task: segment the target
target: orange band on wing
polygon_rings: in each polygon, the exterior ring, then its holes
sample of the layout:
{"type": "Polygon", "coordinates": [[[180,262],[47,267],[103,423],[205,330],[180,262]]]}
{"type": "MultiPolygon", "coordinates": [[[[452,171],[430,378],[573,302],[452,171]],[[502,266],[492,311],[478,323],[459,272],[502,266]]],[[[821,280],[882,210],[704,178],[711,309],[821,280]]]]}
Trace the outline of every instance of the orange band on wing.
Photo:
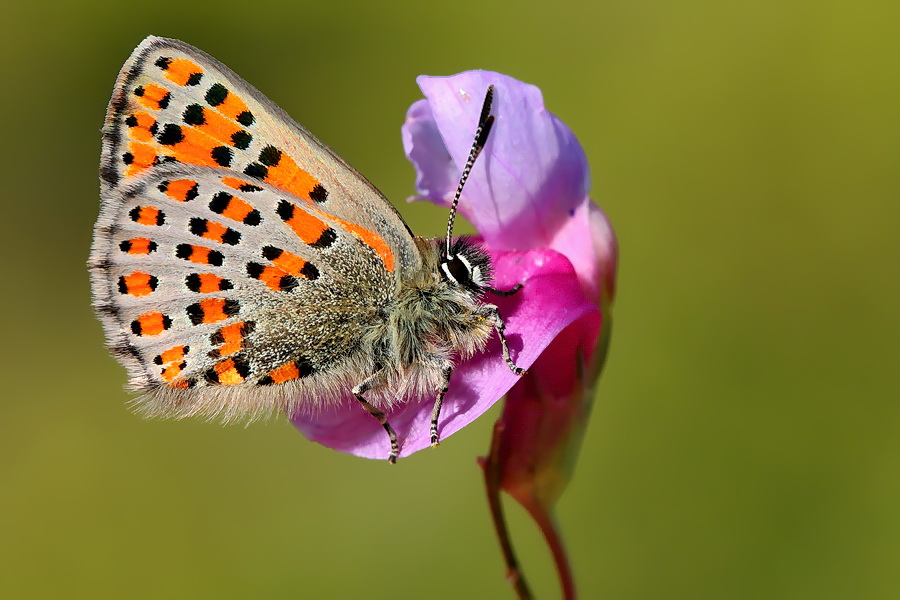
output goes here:
{"type": "Polygon", "coordinates": [[[220,243],[234,246],[240,242],[241,237],[241,233],[217,222],[199,217],[193,217],[189,223],[189,230],[195,235],[220,243]]]}
{"type": "Polygon", "coordinates": [[[172,382],[183,371],[186,366],[186,362],[183,361],[178,363],[173,363],[164,368],[161,373],[162,378],[167,382],[172,382]]]}
{"type": "Polygon", "coordinates": [[[168,364],[173,362],[180,361],[185,357],[189,349],[188,346],[180,345],[169,349],[154,358],[154,363],[161,365],[168,364]]]}
{"type": "Polygon", "coordinates": [[[280,152],[280,158],[275,165],[268,167],[265,182],[285,190],[300,198],[310,199],[310,192],[320,183],[307,172],[300,169],[290,156],[280,152]]]}
{"type": "Polygon", "coordinates": [[[190,320],[193,325],[208,324],[219,322],[239,313],[239,304],[237,301],[219,297],[215,298],[208,298],[187,307],[186,311],[190,320]]]}
{"type": "Polygon", "coordinates": [[[272,378],[273,383],[278,384],[290,380],[299,378],[300,374],[296,364],[292,362],[283,365],[270,372],[268,376],[272,378]]]}
{"type": "Polygon", "coordinates": [[[223,340],[218,349],[220,356],[226,356],[233,354],[242,349],[244,336],[242,332],[244,325],[243,323],[237,323],[223,327],[219,331],[223,340]]]}
{"type": "Polygon", "coordinates": [[[222,212],[222,216],[241,223],[254,209],[250,204],[238,198],[233,197],[226,210],[222,212]]]}
{"type": "Polygon", "coordinates": [[[223,167],[229,167],[233,158],[233,149],[223,145],[212,137],[193,127],[166,124],[156,138],[159,144],[165,148],[168,153],[181,162],[204,166],[223,167]]]}
{"type": "Polygon", "coordinates": [[[128,275],[120,276],[118,283],[119,293],[139,297],[147,296],[155,291],[158,285],[158,279],[151,274],[135,271],[128,275]]]}
{"type": "Polygon", "coordinates": [[[257,382],[261,385],[267,385],[280,384],[289,381],[310,376],[315,370],[308,359],[301,356],[298,360],[292,361],[284,364],[271,371],[257,382]]]}
{"type": "Polygon", "coordinates": [[[268,287],[274,291],[289,291],[297,287],[298,283],[296,277],[277,267],[262,265],[251,261],[247,266],[248,275],[263,282],[268,287]]]}
{"type": "Polygon", "coordinates": [[[245,338],[253,332],[255,324],[251,321],[230,324],[223,327],[210,336],[211,343],[217,346],[209,355],[216,358],[228,356],[237,352],[245,347],[244,342],[245,338]]]}
{"type": "Polygon", "coordinates": [[[202,246],[186,244],[180,244],[176,246],[176,257],[199,264],[218,266],[222,266],[224,262],[224,257],[221,252],[202,246]]]}
{"type": "Polygon", "coordinates": [[[223,102],[214,107],[220,112],[231,119],[238,120],[241,115],[249,112],[247,105],[235,94],[233,92],[229,92],[223,102]]]}
{"type": "Polygon", "coordinates": [[[235,385],[244,381],[249,373],[249,369],[245,362],[235,359],[228,359],[218,363],[211,369],[207,371],[206,375],[207,379],[214,383],[225,385],[235,385]]]}
{"type": "Polygon", "coordinates": [[[254,209],[249,203],[226,192],[218,192],[213,197],[208,206],[214,212],[234,221],[248,225],[255,226],[259,225],[261,221],[261,216],[258,210],[254,209]]]}
{"type": "Polygon", "coordinates": [[[274,266],[269,266],[254,262],[248,262],[246,266],[248,275],[263,282],[271,289],[277,291],[290,291],[296,288],[299,284],[297,276],[312,281],[319,277],[319,271],[315,266],[304,259],[291,253],[272,246],[265,246],[262,250],[262,256],[272,262],[274,266]]]}
{"type": "Polygon", "coordinates": [[[196,181],[188,179],[182,179],[178,180],[174,180],[161,183],[158,187],[162,191],[170,198],[179,202],[187,202],[197,197],[199,186],[196,181]]]}
{"type": "Polygon", "coordinates": [[[229,280],[211,273],[192,273],[185,278],[185,285],[190,291],[198,293],[211,293],[233,289],[233,285],[229,280]]]}
{"type": "Polygon", "coordinates": [[[148,113],[144,111],[137,111],[125,119],[125,123],[129,127],[128,131],[130,138],[143,142],[149,142],[153,140],[155,132],[156,119],[148,113]]]}
{"type": "Polygon", "coordinates": [[[128,214],[132,221],[142,225],[151,226],[162,226],[165,222],[165,213],[155,206],[137,206],[131,209],[128,214]]]}
{"type": "Polygon", "coordinates": [[[153,110],[159,110],[167,108],[171,94],[164,88],[155,84],[150,83],[139,87],[134,90],[135,95],[137,96],[140,103],[153,110]]]}
{"type": "Polygon", "coordinates": [[[182,58],[178,58],[169,60],[165,62],[165,74],[168,79],[180,86],[191,84],[199,83],[200,76],[204,73],[201,68],[190,60],[182,58]]]}
{"type": "Polygon", "coordinates": [[[157,152],[154,146],[138,142],[130,142],[128,145],[128,151],[123,156],[123,160],[127,166],[125,175],[130,177],[157,163],[157,152]]]}
{"type": "Polygon", "coordinates": [[[166,315],[157,311],[152,311],[141,315],[131,323],[131,329],[134,334],[140,336],[153,336],[158,335],[169,328],[171,325],[171,319],[166,315]]]}
{"type": "Polygon", "coordinates": [[[271,185],[281,188],[300,198],[320,203],[327,199],[328,193],[318,180],[309,173],[301,169],[291,157],[272,145],[265,147],[260,151],[256,161],[249,164],[244,170],[244,174],[263,180],[271,185]]]}
{"type": "Polygon", "coordinates": [[[213,240],[220,243],[223,243],[223,237],[232,230],[218,223],[211,221],[207,221],[207,230],[202,235],[202,237],[213,240]]]}
{"type": "Polygon", "coordinates": [[[302,208],[285,200],[281,200],[276,208],[276,212],[303,242],[310,245],[316,244],[322,238],[322,234],[328,229],[328,225],[302,208]]]}
{"type": "Polygon", "coordinates": [[[307,276],[303,273],[307,270],[308,261],[298,256],[286,251],[269,246],[263,248],[263,256],[272,262],[275,266],[292,275],[298,275],[307,276]]]}
{"type": "Polygon", "coordinates": [[[191,104],[184,110],[183,117],[184,122],[196,128],[204,133],[221,142],[242,149],[246,149],[252,141],[253,137],[237,123],[211,108],[206,108],[198,104],[191,104]]]}
{"type": "Polygon", "coordinates": [[[126,253],[134,255],[146,255],[156,251],[158,246],[155,242],[148,238],[144,237],[138,237],[120,242],[119,246],[120,250],[126,253]]]}

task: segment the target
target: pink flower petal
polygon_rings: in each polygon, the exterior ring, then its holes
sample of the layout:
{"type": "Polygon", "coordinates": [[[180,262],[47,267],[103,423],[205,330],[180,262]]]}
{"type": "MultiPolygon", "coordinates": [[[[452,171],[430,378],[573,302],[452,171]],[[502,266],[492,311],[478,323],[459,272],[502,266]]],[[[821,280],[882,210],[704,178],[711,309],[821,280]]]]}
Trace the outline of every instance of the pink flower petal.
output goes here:
{"type": "Polygon", "coordinates": [[[610,301],[614,295],[618,253],[616,238],[603,211],[592,202],[588,200],[581,205],[570,218],[566,220],[555,234],[550,247],[568,257],[572,263],[585,291],[593,302],[599,305],[604,297],[610,301]]]}

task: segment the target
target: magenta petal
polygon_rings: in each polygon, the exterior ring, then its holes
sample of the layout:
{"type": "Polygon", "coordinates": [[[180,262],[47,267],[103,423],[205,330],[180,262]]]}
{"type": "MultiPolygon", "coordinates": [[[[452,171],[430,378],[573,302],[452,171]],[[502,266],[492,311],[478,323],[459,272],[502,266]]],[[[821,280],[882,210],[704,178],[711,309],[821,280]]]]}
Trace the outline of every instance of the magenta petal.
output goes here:
{"type": "MultiPolygon", "coordinates": [[[[525,286],[512,297],[489,297],[488,301],[495,300],[506,323],[506,332],[514,359],[520,367],[529,368],[559,332],[575,321],[597,309],[585,296],[570,262],[562,255],[547,248],[521,253],[506,253],[494,257],[497,285],[501,289],[509,288],[521,281],[525,286]]],[[[449,391],[445,398],[440,423],[441,438],[445,439],[481,415],[520,379],[508,369],[501,357],[498,340],[494,337],[484,352],[458,365],[453,374],[449,391]]],[[[323,409],[319,412],[294,415],[291,422],[307,437],[333,449],[369,458],[386,459],[389,453],[389,444],[384,429],[349,395],[340,405],[323,409]]],[[[405,403],[389,412],[388,417],[400,440],[400,456],[407,456],[430,445],[430,414],[435,397],[427,397],[405,403]]]]}
{"type": "MultiPolygon", "coordinates": [[[[574,388],[585,385],[583,370],[591,361],[596,350],[601,318],[599,311],[586,314],[561,332],[518,384],[508,392],[502,418],[504,425],[500,447],[501,482],[506,490],[514,495],[524,505],[528,504],[525,493],[536,493],[534,488],[553,482],[554,492],[561,493],[567,479],[555,481],[550,477],[535,477],[536,473],[544,471],[544,463],[552,464],[567,443],[580,444],[581,438],[572,433],[586,425],[592,399],[590,392],[582,393],[574,388]]],[[[544,494],[553,495],[550,490],[544,490],[544,494]]],[[[563,456],[578,455],[574,452],[563,456]]],[[[567,466],[574,467],[574,461],[567,466]]]]}
{"type": "MultiPolygon", "coordinates": [[[[517,250],[550,246],[556,231],[587,199],[589,176],[586,158],[574,134],[558,119],[544,108],[543,98],[538,88],[502,74],[485,71],[470,71],[449,77],[419,77],[417,81],[427,99],[435,125],[459,173],[466,161],[473,139],[486,89],[490,84],[495,86],[493,114],[496,118],[485,149],[471,173],[461,203],[461,211],[475,226],[491,248],[498,250],[517,250]]],[[[431,186],[426,194],[442,201],[456,186],[445,181],[439,186],[431,186]]],[[[417,170],[432,168],[434,164],[418,163],[417,170]]]]}

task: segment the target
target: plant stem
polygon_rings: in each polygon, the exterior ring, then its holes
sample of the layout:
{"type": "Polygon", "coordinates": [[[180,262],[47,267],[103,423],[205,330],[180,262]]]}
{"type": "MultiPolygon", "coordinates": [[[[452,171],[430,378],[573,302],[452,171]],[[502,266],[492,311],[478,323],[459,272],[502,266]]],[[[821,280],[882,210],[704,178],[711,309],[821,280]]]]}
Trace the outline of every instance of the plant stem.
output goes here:
{"type": "Polygon", "coordinates": [[[529,510],[529,512],[541,530],[546,542],[550,549],[557,569],[564,600],[576,600],[576,594],[573,576],[556,521],[551,514],[536,507],[536,510],[529,510]]]}
{"type": "Polygon", "coordinates": [[[533,596],[528,586],[520,567],[514,551],[505,518],[500,495],[500,472],[498,463],[500,435],[504,426],[502,421],[498,420],[494,427],[490,451],[482,464],[484,471],[486,489],[490,511],[506,566],[507,572],[507,579],[513,587],[519,600],[533,600],[533,596]]]}

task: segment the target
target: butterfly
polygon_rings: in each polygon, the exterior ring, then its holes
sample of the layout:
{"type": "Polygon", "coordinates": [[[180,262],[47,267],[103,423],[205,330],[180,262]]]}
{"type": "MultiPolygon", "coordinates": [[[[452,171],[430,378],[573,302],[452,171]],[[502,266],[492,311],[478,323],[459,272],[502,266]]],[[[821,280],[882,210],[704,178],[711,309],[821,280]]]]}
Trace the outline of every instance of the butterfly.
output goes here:
{"type": "Polygon", "coordinates": [[[414,235],[396,210],[372,184],[262,94],[221,63],[188,43],[150,36],[135,49],[119,73],[104,121],[100,168],[101,205],[89,261],[94,307],[104,328],[108,349],[129,372],[129,387],[140,393],[135,405],[147,415],[181,417],[197,415],[230,421],[255,418],[277,410],[291,414],[353,397],[384,429],[392,446],[387,460],[395,463],[400,450],[397,437],[385,414],[392,405],[432,395],[431,443],[438,444],[440,408],[456,362],[481,351],[496,331],[508,368],[522,374],[511,358],[498,308],[486,300],[486,295],[515,293],[491,288],[491,258],[472,240],[452,237],[454,214],[464,183],[492,128],[492,88],[487,93],[472,148],[452,206],[445,238],[425,239],[414,235]]]}

